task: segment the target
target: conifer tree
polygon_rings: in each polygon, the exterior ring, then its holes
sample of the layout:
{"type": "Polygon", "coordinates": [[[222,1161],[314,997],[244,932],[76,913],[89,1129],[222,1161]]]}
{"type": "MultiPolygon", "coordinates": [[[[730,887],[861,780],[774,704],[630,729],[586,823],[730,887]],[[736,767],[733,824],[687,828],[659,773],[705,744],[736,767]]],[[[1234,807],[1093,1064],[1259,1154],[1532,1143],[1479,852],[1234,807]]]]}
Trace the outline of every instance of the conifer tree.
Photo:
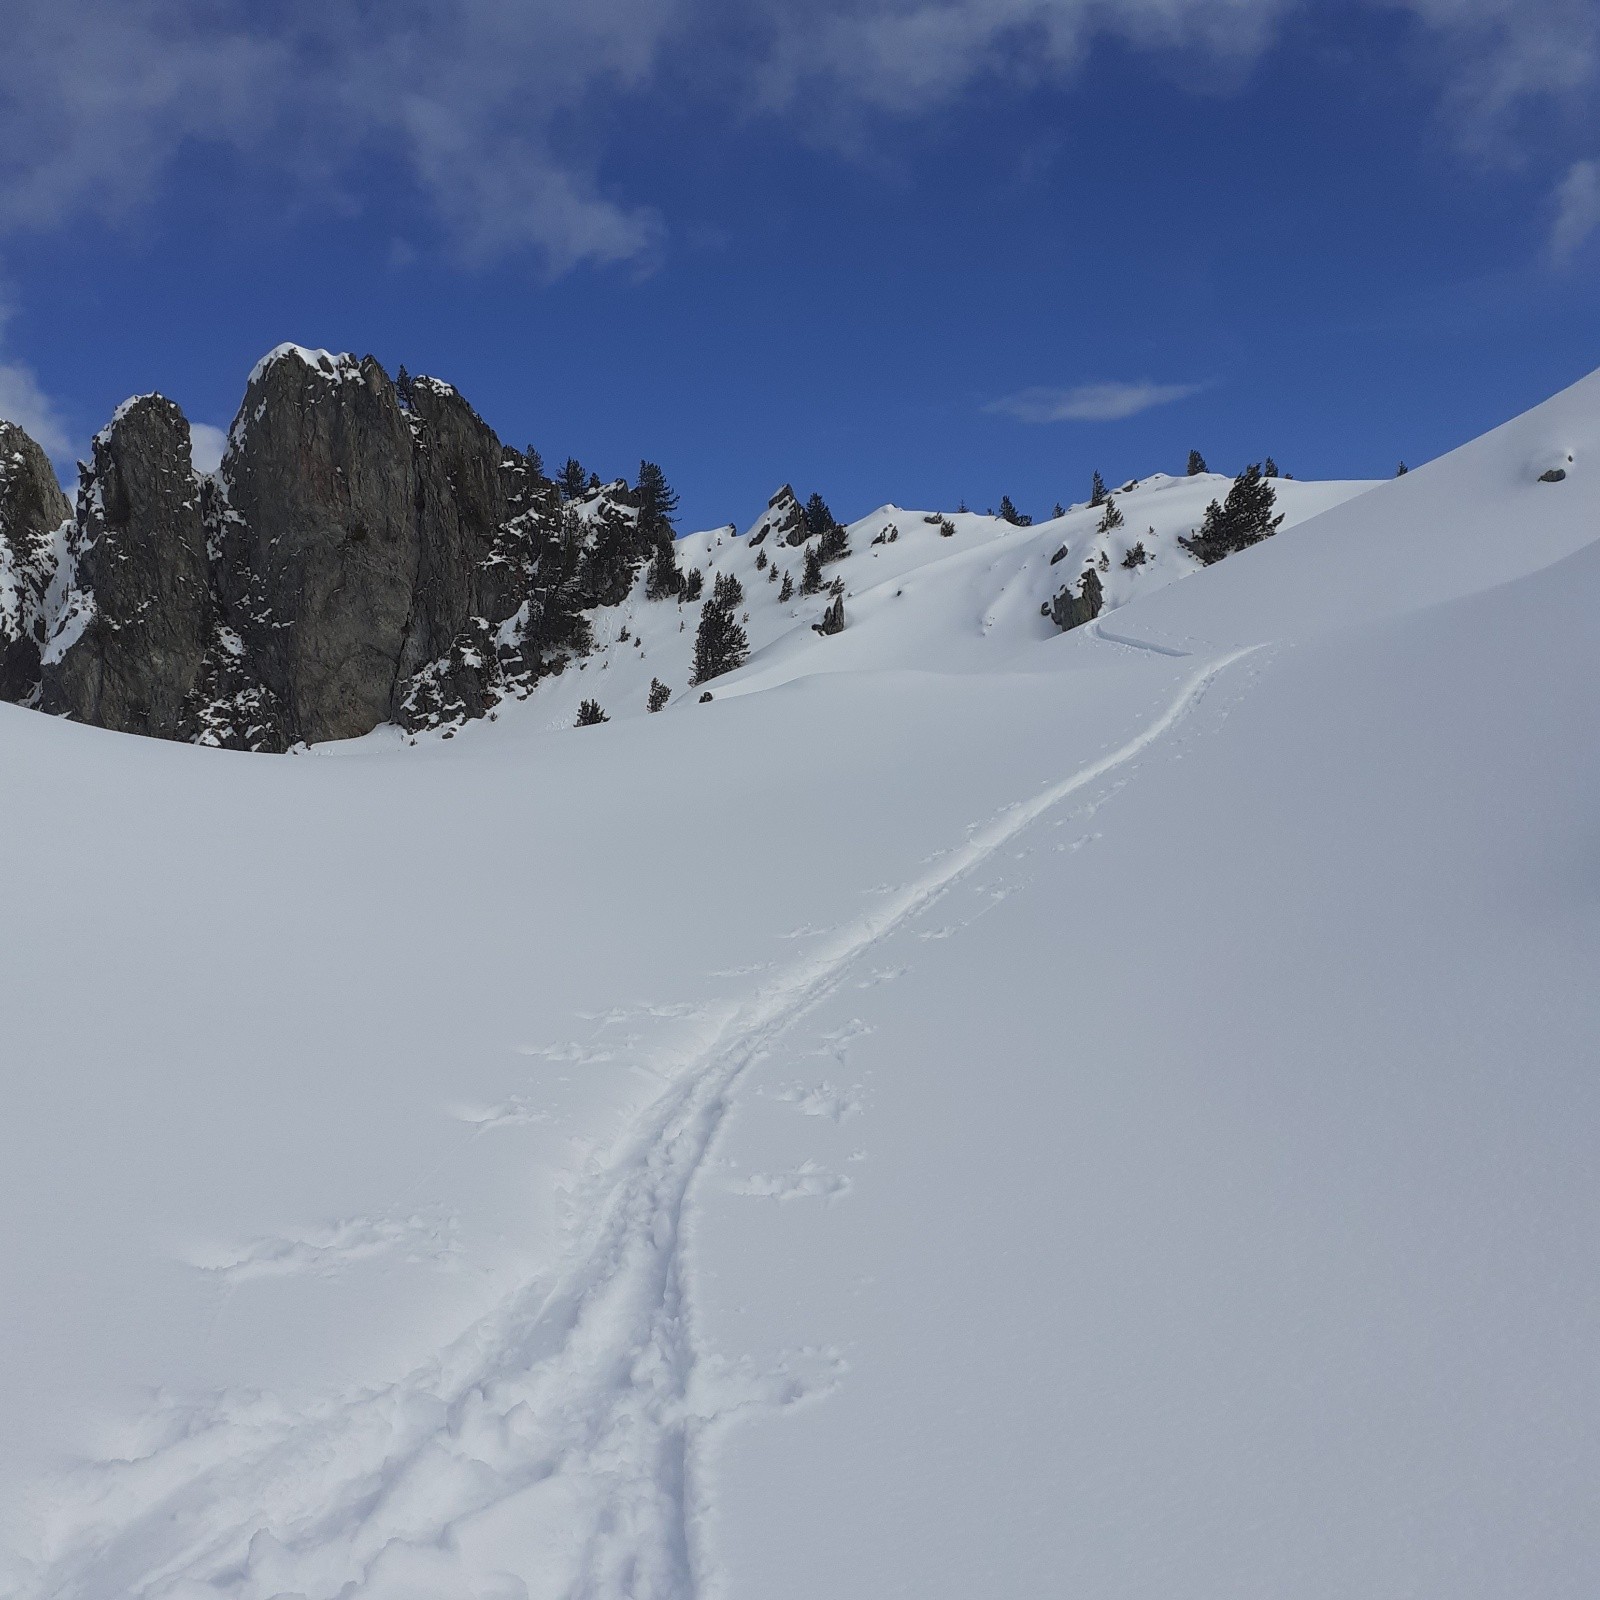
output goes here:
{"type": "Polygon", "coordinates": [[[581,703],[574,726],[581,727],[598,725],[609,721],[609,717],[604,712],[597,701],[593,699],[586,699],[581,703]]]}
{"type": "Polygon", "coordinates": [[[780,603],[787,603],[793,598],[794,586],[792,576],[789,571],[785,570],[782,576],[779,598],[780,603]]]}
{"type": "Polygon", "coordinates": [[[682,599],[692,602],[699,599],[703,590],[703,575],[700,568],[692,568],[685,576],[682,592],[682,599]]]}
{"type": "Polygon", "coordinates": [[[1187,476],[1195,476],[1207,473],[1209,469],[1200,451],[1192,449],[1189,453],[1186,471],[1187,476]]]}
{"type": "Polygon", "coordinates": [[[1403,460],[1398,465],[1396,476],[1406,475],[1409,470],[1403,460]]]}
{"type": "Polygon", "coordinates": [[[729,575],[719,575],[711,596],[703,606],[694,646],[694,684],[699,685],[742,666],[748,655],[748,637],[735,617],[734,609],[742,595],[736,580],[729,575]]]}
{"type": "Polygon", "coordinates": [[[817,594],[822,586],[822,566],[818,548],[815,544],[809,543],[805,546],[803,574],[799,593],[807,596],[817,594]]]}
{"type": "Polygon", "coordinates": [[[767,553],[764,549],[759,551],[755,565],[758,571],[766,570],[768,566],[768,558],[767,553]]]}
{"type": "Polygon", "coordinates": [[[664,545],[670,546],[674,533],[674,515],[679,505],[679,498],[669,485],[659,465],[642,459],[633,495],[634,503],[639,509],[638,527],[641,537],[650,544],[659,548],[664,545]]]}
{"type": "Polygon", "coordinates": [[[524,458],[529,472],[536,482],[546,482],[544,464],[542,455],[535,446],[529,444],[524,453],[524,458]]]}
{"type": "Polygon", "coordinates": [[[683,576],[677,564],[675,551],[670,541],[659,546],[648,570],[646,590],[647,599],[662,600],[677,597],[685,586],[683,576]]]}
{"type": "Polygon", "coordinates": [[[836,523],[823,530],[818,542],[818,560],[825,563],[845,558],[851,554],[846,528],[836,523]]]}
{"type": "Polygon", "coordinates": [[[588,476],[581,464],[575,457],[568,457],[557,480],[563,498],[568,501],[579,500],[586,496],[588,476]]]}
{"type": "Polygon", "coordinates": [[[1100,472],[1096,470],[1093,474],[1091,496],[1089,502],[1090,508],[1097,508],[1105,503],[1107,496],[1106,486],[1100,472]]]}
{"type": "Polygon", "coordinates": [[[1107,533],[1123,526],[1124,522],[1123,514],[1113,498],[1108,497],[1104,503],[1104,512],[1098,527],[1099,533],[1107,533]]]}
{"type": "Polygon", "coordinates": [[[1030,526],[1032,521],[1031,517],[1020,514],[1008,495],[1002,495],[998,514],[1001,519],[1014,526],[1030,526]]]}
{"type": "Polygon", "coordinates": [[[1065,508],[1058,502],[1053,507],[1052,520],[1058,520],[1066,514],[1065,508]]]}
{"type": "Polygon", "coordinates": [[[837,524],[827,504],[820,494],[814,492],[809,496],[803,511],[803,517],[807,538],[824,534],[837,524]]]}
{"type": "Polygon", "coordinates": [[[658,678],[653,678],[647,698],[647,708],[650,713],[657,713],[669,702],[671,690],[658,678]]]}
{"type": "Polygon", "coordinates": [[[1262,465],[1262,475],[1268,479],[1275,479],[1279,477],[1279,471],[1275,459],[1268,455],[1262,465]]]}
{"type": "Polygon", "coordinates": [[[1200,531],[1192,537],[1179,539],[1179,543],[1208,566],[1275,533],[1283,520],[1282,514],[1274,517],[1275,492],[1258,464],[1251,464],[1233,483],[1223,505],[1213,500],[1208,507],[1200,531]]]}

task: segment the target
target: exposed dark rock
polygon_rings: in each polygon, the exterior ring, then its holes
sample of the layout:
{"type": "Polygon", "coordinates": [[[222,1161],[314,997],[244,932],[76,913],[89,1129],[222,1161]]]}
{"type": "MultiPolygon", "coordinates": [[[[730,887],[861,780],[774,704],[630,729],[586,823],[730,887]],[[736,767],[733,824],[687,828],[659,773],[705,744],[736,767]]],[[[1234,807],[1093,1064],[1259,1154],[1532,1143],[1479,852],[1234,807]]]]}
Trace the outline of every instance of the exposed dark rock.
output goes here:
{"type": "Polygon", "coordinates": [[[1058,627],[1065,631],[1083,625],[1098,616],[1102,608],[1103,592],[1098,573],[1092,567],[1081,574],[1078,594],[1074,595],[1069,587],[1062,589],[1051,604],[1049,614],[1058,627]]]}
{"type": "Polygon", "coordinates": [[[46,628],[45,599],[58,562],[57,534],[71,519],[72,509],[44,452],[20,427],[0,420],[0,699],[15,701],[30,697],[37,685],[46,628]]]}
{"type": "Polygon", "coordinates": [[[767,510],[750,534],[751,546],[757,545],[771,535],[777,543],[796,546],[804,542],[813,530],[808,527],[804,511],[791,486],[786,484],[769,501],[767,510]]]}
{"type": "Polygon", "coordinates": [[[282,750],[297,742],[353,737],[389,721],[416,730],[483,715],[510,687],[557,669],[591,643],[584,610],[624,599],[660,538],[641,530],[636,497],[623,483],[591,487],[566,504],[534,460],[504,446],[453,387],[425,377],[394,384],[376,361],[282,346],[253,371],[218,474],[202,480],[191,468],[188,425],[175,405],[155,395],[127,404],[95,442],[93,463],[83,469],[76,520],[65,540],[71,576],[50,616],[43,616],[54,542],[43,530],[60,522],[65,503],[38,449],[25,439],[0,464],[0,595],[33,596],[0,612],[0,694],[102,726],[247,749],[282,750]]]}
{"type": "Polygon", "coordinates": [[[195,691],[207,652],[215,610],[200,502],[200,485],[192,469],[189,426],[176,404],[154,393],[126,403],[93,442],[92,462],[81,466],[77,521],[67,541],[69,580],[61,611],[43,657],[39,701],[42,710],[118,731],[191,739],[199,732],[195,691]]]}
{"type": "Polygon", "coordinates": [[[1559,468],[1552,468],[1541,474],[1538,481],[1542,483],[1558,483],[1564,481],[1567,475],[1565,469],[1559,468]]]}
{"type": "Polygon", "coordinates": [[[843,597],[838,595],[825,610],[820,621],[812,625],[814,631],[823,636],[830,636],[842,632],[846,626],[843,597]]]}

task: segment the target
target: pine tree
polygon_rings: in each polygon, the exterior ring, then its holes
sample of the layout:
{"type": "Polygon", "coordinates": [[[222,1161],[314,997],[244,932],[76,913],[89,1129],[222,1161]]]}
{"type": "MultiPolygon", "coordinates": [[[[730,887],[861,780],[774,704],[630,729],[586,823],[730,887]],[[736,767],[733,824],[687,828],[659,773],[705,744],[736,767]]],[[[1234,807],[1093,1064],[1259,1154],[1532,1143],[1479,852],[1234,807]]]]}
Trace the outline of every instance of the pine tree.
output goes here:
{"type": "Polygon", "coordinates": [[[1107,496],[1107,490],[1101,473],[1097,470],[1093,474],[1091,496],[1089,502],[1090,508],[1097,508],[1105,503],[1107,496]]]}
{"type": "Polygon", "coordinates": [[[712,596],[712,603],[724,606],[730,611],[741,605],[745,597],[742,584],[732,572],[717,574],[714,581],[712,596]]]}
{"type": "Polygon", "coordinates": [[[851,554],[847,530],[836,522],[822,531],[817,545],[819,561],[825,563],[845,558],[851,554]]]}
{"type": "Polygon", "coordinates": [[[728,576],[729,587],[724,585],[724,575],[718,577],[712,596],[703,606],[694,646],[694,684],[699,685],[742,666],[748,655],[748,637],[733,614],[738,601],[732,594],[738,588],[737,581],[728,576]]]}
{"type": "Polygon", "coordinates": [[[1052,519],[1057,520],[1063,517],[1066,513],[1065,508],[1058,502],[1053,506],[1052,519]]]}
{"type": "Polygon", "coordinates": [[[569,501],[580,500],[586,496],[588,476],[581,464],[575,457],[568,457],[557,480],[559,488],[564,499],[569,501]]]}
{"type": "Polygon", "coordinates": [[[822,586],[822,566],[818,548],[815,544],[808,543],[805,548],[803,573],[800,588],[800,593],[807,596],[817,594],[822,586]]]}
{"type": "Polygon", "coordinates": [[[792,576],[786,569],[782,576],[780,591],[778,598],[781,604],[787,603],[793,598],[794,588],[792,576]]]}
{"type": "Polygon", "coordinates": [[[763,549],[758,554],[755,565],[757,571],[762,571],[767,569],[768,565],[768,559],[767,552],[763,549]]]}
{"type": "Polygon", "coordinates": [[[1121,564],[1123,568],[1132,570],[1145,563],[1150,558],[1142,539],[1129,548],[1125,555],[1121,564]]]}
{"type": "Polygon", "coordinates": [[[1104,503],[1104,510],[1102,518],[1098,526],[1098,532],[1107,533],[1123,526],[1124,522],[1123,514],[1113,498],[1108,497],[1104,503]]]}
{"type": "Polygon", "coordinates": [[[1276,496],[1260,465],[1252,464],[1233,482],[1225,502],[1220,505],[1214,499],[1208,507],[1201,528],[1195,536],[1180,539],[1179,543],[1207,566],[1273,535],[1283,521],[1283,515],[1271,516],[1276,496]]]}
{"type": "Polygon", "coordinates": [[[1192,449],[1189,453],[1186,471],[1187,476],[1195,476],[1207,473],[1209,469],[1200,451],[1192,449]]]}
{"type": "Polygon", "coordinates": [[[670,545],[674,537],[674,515],[679,505],[679,498],[669,486],[659,465],[641,460],[638,479],[633,491],[633,500],[639,511],[638,529],[643,539],[657,548],[670,545]]]}
{"type": "Polygon", "coordinates": [[[1396,476],[1406,475],[1409,470],[1403,460],[1398,465],[1396,476]]]}
{"type": "Polygon", "coordinates": [[[674,549],[670,541],[659,546],[648,570],[646,590],[647,598],[651,600],[663,600],[676,597],[682,592],[684,585],[683,576],[678,566],[674,549]]]}
{"type": "Polygon", "coordinates": [[[671,690],[658,678],[653,678],[647,698],[647,710],[651,713],[656,713],[663,709],[670,699],[671,690]]]}
{"type": "Polygon", "coordinates": [[[1008,495],[1002,495],[998,514],[1001,519],[1014,526],[1030,526],[1032,522],[1031,517],[1020,514],[1008,495]]]}
{"type": "Polygon", "coordinates": [[[837,524],[827,504],[820,494],[814,492],[809,496],[803,511],[803,517],[807,538],[822,535],[837,524]]]}
{"type": "Polygon", "coordinates": [[[699,599],[703,590],[703,574],[699,568],[692,568],[685,576],[682,591],[682,598],[687,601],[694,601],[699,599]]]}
{"type": "Polygon", "coordinates": [[[609,718],[595,699],[586,699],[581,703],[574,726],[581,727],[591,726],[608,722],[609,718]]]}
{"type": "Polygon", "coordinates": [[[1268,479],[1276,479],[1280,475],[1275,459],[1268,455],[1262,465],[1262,475],[1268,479]]]}
{"type": "Polygon", "coordinates": [[[529,472],[536,482],[545,482],[545,470],[542,456],[535,446],[529,444],[524,453],[524,458],[529,472]]]}

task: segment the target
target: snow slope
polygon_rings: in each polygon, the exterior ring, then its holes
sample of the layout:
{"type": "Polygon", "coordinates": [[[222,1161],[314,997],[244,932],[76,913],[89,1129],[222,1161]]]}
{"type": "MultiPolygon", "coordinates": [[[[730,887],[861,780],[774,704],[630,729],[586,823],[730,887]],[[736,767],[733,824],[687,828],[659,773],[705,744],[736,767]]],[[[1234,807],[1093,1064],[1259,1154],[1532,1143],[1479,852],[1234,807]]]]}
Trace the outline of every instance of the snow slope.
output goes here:
{"type": "MultiPolygon", "coordinates": [[[[677,542],[680,569],[701,571],[707,595],[719,573],[737,577],[746,597],[740,613],[753,653],[748,669],[712,689],[716,697],[765,689],[816,673],[911,669],[943,672],[1005,670],[1016,662],[1020,644],[1053,641],[1060,631],[1041,611],[1092,564],[1100,579],[1108,612],[1194,572],[1200,565],[1177,541],[1198,529],[1209,501],[1225,499],[1232,480],[1215,473],[1177,478],[1159,474],[1112,492],[1124,525],[1101,534],[1104,510],[1084,504],[1044,523],[1020,528],[990,514],[920,512],[887,505],[849,525],[850,555],[825,567],[826,583],[843,583],[848,631],[824,639],[812,632],[833,595],[801,596],[803,550],[769,540],[750,546],[764,518],[741,536],[731,527],[688,535],[677,542]],[[1122,564],[1136,543],[1147,559],[1131,569],[1122,564]],[[787,604],[779,600],[785,572],[796,590],[787,604]]],[[[690,693],[698,603],[665,605],[647,600],[643,572],[625,604],[591,613],[598,648],[577,670],[542,680],[532,692],[539,727],[569,728],[583,699],[595,698],[612,719],[644,713],[651,682],[659,678],[678,700],[698,703],[700,688],[690,693]]],[[[1373,487],[1369,481],[1304,482],[1285,478],[1275,484],[1286,530],[1373,487]]]]}
{"type": "MultiPolygon", "coordinates": [[[[682,692],[688,649],[664,604],[587,667],[454,739],[401,750],[385,739],[278,761],[124,739],[0,706],[4,874],[15,907],[0,982],[6,1102],[0,1144],[7,1236],[0,1258],[0,1591],[34,1600],[814,1596],[1580,1596],[1600,1584],[1596,1107],[1600,885],[1593,680],[1600,579],[1600,375],[1480,441],[1180,582],[1114,591],[1120,609],[1067,636],[1033,624],[1057,577],[1080,566],[1089,532],[959,527],[948,554],[871,543],[854,527],[847,632],[827,640],[751,604],[754,658],[704,705],[633,717],[653,672],[682,692]],[[570,731],[578,694],[596,693],[617,721],[570,731]]],[[[755,558],[709,534],[705,561],[755,558]]]]}

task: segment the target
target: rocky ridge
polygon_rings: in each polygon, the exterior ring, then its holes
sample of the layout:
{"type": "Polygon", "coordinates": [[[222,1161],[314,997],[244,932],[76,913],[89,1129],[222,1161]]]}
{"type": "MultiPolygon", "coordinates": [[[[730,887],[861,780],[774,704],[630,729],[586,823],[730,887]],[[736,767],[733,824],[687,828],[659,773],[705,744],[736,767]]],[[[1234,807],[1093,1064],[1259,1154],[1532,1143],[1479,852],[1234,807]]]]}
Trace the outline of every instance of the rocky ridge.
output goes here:
{"type": "Polygon", "coordinates": [[[642,515],[637,495],[622,481],[563,495],[535,456],[504,445],[452,386],[430,378],[390,377],[377,361],[282,345],[255,367],[216,474],[195,472],[187,420],[171,400],[150,394],[123,404],[82,464],[75,512],[41,450],[18,428],[0,422],[0,697],[105,728],[239,749],[281,751],[296,744],[359,736],[384,723],[431,729],[481,715],[507,693],[561,667],[589,644],[586,610],[623,599],[646,561],[672,545],[670,524],[642,515]]]}

